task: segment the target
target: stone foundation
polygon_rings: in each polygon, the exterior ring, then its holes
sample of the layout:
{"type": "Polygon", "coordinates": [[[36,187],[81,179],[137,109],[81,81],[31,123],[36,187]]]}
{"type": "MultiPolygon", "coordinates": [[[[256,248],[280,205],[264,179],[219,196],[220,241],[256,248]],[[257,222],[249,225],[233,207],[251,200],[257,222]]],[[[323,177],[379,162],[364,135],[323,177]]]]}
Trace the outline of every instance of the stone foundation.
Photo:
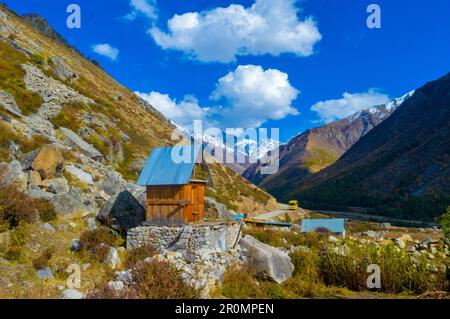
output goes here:
{"type": "Polygon", "coordinates": [[[242,222],[238,221],[232,221],[230,222],[214,222],[176,226],[169,226],[145,225],[128,230],[127,236],[127,249],[132,249],[149,244],[157,248],[161,252],[166,250],[173,251],[178,251],[195,257],[207,254],[224,253],[234,249],[241,237],[242,233],[242,222]]]}

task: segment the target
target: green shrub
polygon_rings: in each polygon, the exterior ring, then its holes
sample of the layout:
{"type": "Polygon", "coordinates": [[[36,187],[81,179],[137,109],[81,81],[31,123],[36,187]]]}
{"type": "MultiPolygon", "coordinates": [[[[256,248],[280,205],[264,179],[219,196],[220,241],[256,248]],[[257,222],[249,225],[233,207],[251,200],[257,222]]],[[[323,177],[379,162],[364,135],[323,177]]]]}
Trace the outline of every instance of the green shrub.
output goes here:
{"type": "Polygon", "coordinates": [[[63,105],[61,110],[56,116],[51,119],[51,123],[53,124],[55,128],[59,128],[64,127],[76,132],[80,129],[82,123],[79,116],[86,108],[83,102],[73,101],[63,105]]]}
{"type": "Polygon", "coordinates": [[[42,222],[49,222],[55,220],[57,216],[57,213],[54,207],[50,202],[46,201],[42,201],[39,207],[40,218],[42,222]]]}
{"type": "Polygon", "coordinates": [[[435,274],[428,270],[428,259],[424,255],[417,257],[415,262],[407,252],[398,248],[392,244],[381,245],[379,249],[373,244],[363,245],[353,242],[345,244],[344,255],[331,252],[325,253],[321,258],[320,268],[322,277],[326,285],[341,286],[358,291],[367,290],[366,281],[368,277],[367,266],[374,263],[380,267],[381,275],[381,291],[389,293],[411,292],[416,293],[421,293],[430,290],[440,290],[444,288],[445,284],[444,274],[440,272],[435,274]]]}
{"type": "Polygon", "coordinates": [[[439,222],[444,235],[446,238],[450,239],[450,206],[448,207],[447,208],[446,213],[439,217],[439,222]]]}
{"type": "Polygon", "coordinates": [[[42,55],[36,54],[32,54],[30,58],[31,58],[32,62],[38,65],[44,65],[45,61],[44,57],[40,56],[42,55]]]}
{"type": "Polygon", "coordinates": [[[4,185],[0,187],[0,225],[9,229],[13,228],[18,226],[20,222],[31,222],[36,219],[41,202],[28,196],[25,192],[20,191],[15,185],[4,185]]]}
{"type": "Polygon", "coordinates": [[[20,222],[10,233],[10,241],[7,249],[2,254],[5,259],[12,261],[21,261],[24,257],[24,247],[28,239],[29,235],[28,229],[26,227],[24,222],[20,222]]]}
{"type": "Polygon", "coordinates": [[[314,251],[306,251],[298,250],[291,254],[291,260],[294,266],[293,276],[297,277],[304,280],[310,281],[311,283],[315,283],[319,282],[320,278],[320,260],[318,254],[314,251]]]}
{"type": "Polygon", "coordinates": [[[132,271],[135,284],[133,288],[137,291],[138,298],[151,299],[192,299],[199,298],[199,292],[196,288],[192,287],[184,282],[179,271],[173,266],[167,262],[154,259],[148,262],[141,262],[132,271]]]}
{"type": "Polygon", "coordinates": [[[49,266],[49,261],[51,258],[54,252],[54,247],[50,247],[48,248],[47,248],[36,258],[32,260],[33,267],[36,269],[41,269],[45,268],[49,266]]]}
{"type": "Polygon", "coordinates": [[[129,250],[127,250],[126,260],[125,264],[126,268],[132,268],[139,262],[144,260],[149,257],[153,257],[156,253],[156,249],[151,245],[145,245],[140,247],[129,250]]]}
{"type": "Polygon", "coordinates": [[[221,283],[220,292],[224,297],[235,299],[244,299],[257,298],[261,296],[260,288],[257,284],[255,278],[255,273],[253,269],[247,265],[242,266],[240,265],[231,265],[223,275],[223,278],[221,283]]]}
{"type": "Polygon", "coordinates": [[[114,233],[109,229],[105,227],[100,227],[93,230],[89,230],[82,233],[80,237],[80,242],[84,251],[90,254],[100,261],[104,261],[106,259],[108,251],[110,246],[118,246],[120,243],[120,241],[114,233]]]}

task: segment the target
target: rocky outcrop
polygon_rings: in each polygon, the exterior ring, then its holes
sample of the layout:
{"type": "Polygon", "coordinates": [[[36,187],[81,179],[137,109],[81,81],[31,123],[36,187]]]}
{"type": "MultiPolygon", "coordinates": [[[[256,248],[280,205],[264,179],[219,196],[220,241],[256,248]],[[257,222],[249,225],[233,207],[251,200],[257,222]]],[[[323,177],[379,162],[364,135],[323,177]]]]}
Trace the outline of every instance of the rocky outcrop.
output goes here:
{"type": "Polygon", "coordinates": [[[48,192],[56,194],[66,193],[69,192],[69,186],[67,180],[64,178],[56,178],[52,179],[48,179],[43,181],[38,185],[48,192]]]}
{"type": "Polygon", "coordinates": [[[28,177],[22,170],[21,163],[17,161],[13,161],[11,162],[5,166],[5,168],[4,172],[0,181],[0,185],[5,184],[11,184],[17,186],[20,190],[24,191],[27,189],[27,185],[28,177]]]}
{"type": "Polygon", "coordinates": [[[130,229],[141,225],[145,220],[146,210],[135,198],[129,191],[124,191],[110,198],[101,209],[98,218],[101,222],[106,224],[118,231],[125,233],[130,229]]]}
{"type": "Polygon", "coordinates": [[[93,185],[94,181],[93,180],[93,176],[90,174],[80,169],[73,165],[69,165],[65,167],[64,170],[68,172],[74,177],[83,183],[84,183],[87,185],[93,185]]]}
{"type": "Polygon", "coordinates": [[[70,69],[66,64],[63,59],[57,56],[55,56],[51,58],[53,72],[61,79],[64,81],[68,81],[71,82],[76,81],[79,77],[79,75],[75,72],[70,69]]]}
{"type": "Polygon", "coordinates": [[[252,267],[256,270],[258,274],[275,281],[281,283],[290,278],[292,275],[294,268],[289,256],[285,253],[271,246],[260,242],[252,236],[246,235],[240,242],[241,247],[246,251],[245,253],[248,261],[252,267]]]}
{"type": "Polygon", "coordinates": [[[71,188],[71,190],[67,193],[57,194],[48,198],[53,205],[58,214],[66,218],[71,218],[84,217],[95,212],[92,206],[85,205],[82,200],[82,196],[80,191],[75,188],[71,188]]]}
{"type": "Polygon", "coordinates": [[[63,161],[63,156],[55,145],[47,145],[42,148],[39,152],[36,157],[33,161],[31,165],[32,169],[39,172],[39,173],[43,179],[48,179],[54,177],[56,170],[59,168],[63,161]]]}
{"type": "Polygon", "coordinates": [[[2,106],[5,110],[18,117],[22,118],[23,116],[13,96],[10,94],[0,90],[0,106],[2,106]]]}
{"type": "Polygon", "coordinates": [[[76,148],[80,151],[86,156],[98,161],[102,161],[103,159],[103,155],[94,147],[90,144],[86,142],[82,139],[75,133],[69,129],[65,128],[60,128],[60,132],[64,135],[66,144],[71,147],[76,148]]]}

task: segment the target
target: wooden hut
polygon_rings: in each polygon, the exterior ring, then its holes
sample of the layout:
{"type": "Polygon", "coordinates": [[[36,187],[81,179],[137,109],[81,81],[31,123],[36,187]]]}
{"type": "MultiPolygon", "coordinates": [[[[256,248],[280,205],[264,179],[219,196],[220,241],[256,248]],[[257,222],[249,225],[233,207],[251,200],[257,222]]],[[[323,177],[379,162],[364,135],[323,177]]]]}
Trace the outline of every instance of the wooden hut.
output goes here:
{"type": "Polygon", "coordinates": [[[203,221],[205,216],[205,201],[204,197],[205,191],[206,181],[195,179],[194,173],[197,167],[199,167],[198,160],[201,148],[192,146],[177,146],[169,147],[155,148],[150,155],[148,160],[138,180],[138,184],[146,186],[147,194],[146,221],[151,224],[164,225],[180,225],[190,223],[194,223],[203,221]],[[180,154],[184,158],[180,163],[180,154]]]}

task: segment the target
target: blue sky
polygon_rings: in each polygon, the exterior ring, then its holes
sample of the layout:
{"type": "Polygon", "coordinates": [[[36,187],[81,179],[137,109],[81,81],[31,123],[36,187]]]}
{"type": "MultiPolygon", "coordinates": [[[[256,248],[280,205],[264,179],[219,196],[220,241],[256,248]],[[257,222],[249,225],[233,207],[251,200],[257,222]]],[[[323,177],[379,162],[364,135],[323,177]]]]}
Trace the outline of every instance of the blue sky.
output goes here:
{"type": "Polygon", "coordinates": [[[309,128],[343,116],[365,106],[402,95],[450,71],[450,2],[446,0],[414,1],[404,0],[357,0],[353,1],[337,0],[222,0],[214,1],[174,0],[114,0],[89,0],[4,0],[10,8],[20,13],[37,13],[47,18],[54,28],[87,56],[99,61],[103,67],[119,81],[132,90],[140,93],[178,122],[201,118],[213,125],[224,127],[246,126],[279,127],[282,142],[309,128]],[[81,29],[69,29],[66,25],[66,8],[71,2],[81,6],[81,29]],[[366,8],[371,2],[381,6],[381,29],[369,29],[366,24],[367,15],[366,8]],[[99,45],[97,51],[105,55],[94,52],[94,45],[99,45]],[[195,29],[188,29],[191,23],[195,24],[195,29]],[[173,29],[167,29],[169,20],[173,29]]]}

